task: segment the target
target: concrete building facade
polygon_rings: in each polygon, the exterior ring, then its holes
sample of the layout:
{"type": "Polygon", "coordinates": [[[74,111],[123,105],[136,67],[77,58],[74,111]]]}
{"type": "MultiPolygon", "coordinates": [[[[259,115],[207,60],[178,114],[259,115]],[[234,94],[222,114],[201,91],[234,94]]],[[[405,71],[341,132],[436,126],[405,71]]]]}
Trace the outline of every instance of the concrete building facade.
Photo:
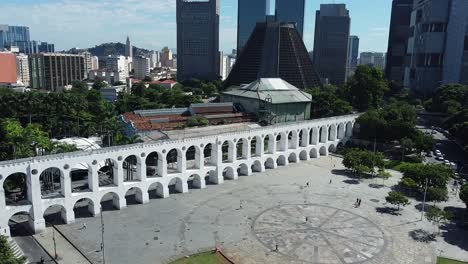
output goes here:
{"type": "Polygon", "coordinates": [[[217,80],[219,77],[219,28],[220,0],[199,1],[177,0],[177,76],[179,80],[185,80],[194,78],[204,80],[217,80]]]}
{"type": "Polygon", "coordinates": [[[354,70],[355,71],[358,64],[359,48],[359,37],[357,36],[351,36],[349,37],[348,48],[348,52],[347,71],[347,75],[348,77],[354,74],[354,70]]]}
{"type": "Polygon", "coordinates": [[[237,46],[236,55],[239,55],[245,45],[253,32],[257,23],[260,22],[265,22],[266,16],[269,12],[270,6],[270,0],[258,0],[254,1],[248,0],[238,0],[238,6],[237,29],[237,46]]]}
{"type": "Polygon", "coordinates": [[[137,57],[133,57],[133,63],[134,73],[134,77],[141,80],[150,75],[150,59],[146,57],[142,56],[135,56],[137,57]]]}
{"type": "Polygon", "coordinates": [[[452,83],[468,83],[468,1],[464,0],[415,0],[410,24],[412,30],[408,42],[408,51],[410,58],[410,62],[405,71],[404,85],[412,90],[412,91],[425,97],[430,96],[436,89],[442,85],[452,83]]]}
{"type": "Polygon", "coordinates": [[[161,52],[160,60],[162,68],[163,67],[173,67],[173,55],[172,51],[168,47],[164,47],[161,52]]]}
{"type": "Polygon", "coordinates": [[[327,79],[329,83],[336,85],[342,85],[346,80],[346,74],[348,54],[348,43],[350,32],[350,24],[351,20],[349,16],[349,12],[346,8],[345,4],[320,4],[320,10],[316,11],[315,35],[314,42],[314,56],[313,63],[322,80],[327,79]]]}
{"type": "Polygon", "coordinates": [[[31,229],[36,233],[43,231],[46,225],[44,215],[49,207],[61,207],[61,215],[64,223],[73,223],[75,219],[74,207],[78,203],[87,202],[90,213],[95,216],[99,214],[103,197],[112,197],[113,206],[119,209],[125,208],[127,203],[125,197],[128,192],[135,193],[136,201],[140,203],[149,203],[149,192],[166,199],[170,194],[170,185],[176,192],[187,193],[190,185],[195,188],[204,189],[207,183],[222,184],[225,179],[237,179],[241,175],[250,175],[254,172],[259,172],[298,162],[325,156],[350,140],[357,115],[349,115],[264,127],[231,133],[178,140],[165,140],[154,143],[130,145],[17,160],[0,162],[0,186],[10,177],[24,177],[27,192],[22,202],[15,202],[5,195],[4,188],[0,189],[0,234],[10,235],[9,221],[14,215],[21,214],[28,216],[31,229]],[[88,189],[78,190],[72,187],[74,182],[71,175],[78,165],[84,165],[88,189]]]}
{"type": "Polygon", "coordinates": [[[29,63],[28,56],[24,54],[17,54],[16,57],[16,65],[17,77],[18,83],[21,82],[25,87],[29,87],[30,86],[30,82],[29,63]]]}
{"type": "Polygon", "coordinates": [[[62,91],[65,86],[70,85],[76,80],[83,80],[85,75],[85,64],[83,55],[56,53],[40,53],[38,54],[33,54],[29,56],[30,80],[30,87],[36,89],[43,89],[51,91],[62,91]]]}
{"type": "Polygon", "coordinates": [[[389,34],[386,61],[385,74],[387,79],[394,82],[395,85],[403,87],[405,67],[409,64],[408,51],[407,53],[408,39],[410,36],[410,20],[413,7],[413,0],[393,0],[389,34]]]}
{"type": "Polygon", "coordinates": [[[0,84],[7,84],[5,85],[14,84],[17,82],[17,75],[16,58],[14,54],[9,52],[0,52],[0,84]]]}
{"type": "Polygon", "coordinates": [[[275,0],[275,13],[276,21],[281,22],[294,23],[297,29],[297,30],[301,37],[303,37],[304,28],[305,6],[305,0],[275,0]]]}
{"type": "Polygon", "coordinates": [[[127,77],[129,77],[129,63],[126,57],[124,56],[108,56],[106,59],[106,70],[115,72],[119,72],[119,75],[127,77]]]}
{"type": "Polygon", "coordinates": [[[374,67],[384,71],[386,63],[385,62],[385,57],[386,59],[385,53],[377,52],[362,52],[360,55],[359,61],[359,65],[366,65],[374,67]]]}

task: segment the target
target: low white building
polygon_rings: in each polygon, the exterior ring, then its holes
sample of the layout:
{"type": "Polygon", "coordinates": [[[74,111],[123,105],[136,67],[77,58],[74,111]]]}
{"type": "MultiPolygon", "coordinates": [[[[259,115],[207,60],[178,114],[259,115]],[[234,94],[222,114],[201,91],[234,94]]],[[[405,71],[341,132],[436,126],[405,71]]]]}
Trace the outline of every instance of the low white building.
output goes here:
{"type": "Polygon", "coordinates": [[[129,77],[129,62],[127,58],[123,56],[108,56],[106,59],[106,69],[114,72],[118,72],[121,76],[122,75],[126,77],[124,78],[129,77]]]}
{"type": "Polygon", "coordinates": [[[94,71],[90,71],[88,75],[88,79],[91,81],[96,81],[94,80],[99,79],[105,81],[110,84],[113,84],[120,81],[125,83],[127,78],[127,76],[122,73],[117,71],[107,70],[92,70],[94,71]]]}

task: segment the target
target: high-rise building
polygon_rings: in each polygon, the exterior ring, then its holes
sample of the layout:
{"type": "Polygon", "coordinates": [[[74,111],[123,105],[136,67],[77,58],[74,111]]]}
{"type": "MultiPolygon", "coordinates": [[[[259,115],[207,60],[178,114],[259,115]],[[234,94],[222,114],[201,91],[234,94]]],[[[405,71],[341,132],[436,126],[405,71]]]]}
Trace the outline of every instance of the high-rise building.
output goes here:
{"type": "Polygon", "coordinates": [[[377,52],[362,52],[360,55],[359,61],[359,65],[366,65],[374,67],[379,69],[383,71],[385,68],[385,53],[377,52]]]}
{"type": "Polygon", "coordinates": [[[303,36],[304,23],[305,5],[305,0],[276,0],[275,13],[277,22],[286,22],[295,24],[300,35],[303,36]]]}
{"type": "Polygon", "coordinates": [[[161,52],[160,60],[162,68],[163,67],[173,67],[173,54],[171,50],[167,47],[164,47],[161,52]]]}
{"type": "Polygon", "coordinates": [[[84,56],[85,69],[85,73],[84,78],[86,78],[91,70],[92,70],[92,54],[89,52],[84,52],[80,54],[84,56]]]}
{"type": "Polygon", "coordinates": [[[16,65],[17,79],[19,84],[20,82],[26,87],[30,86],[30,82],[29,67],[28,56],[24,54],[17,54],[16,57],[16,65]]]}
{"type": "Polygon", "coordinates": [[[243,51],[239,55],[228,77],[224,83],[224,87],[237,86],[244,84],[248,84],[260,78],[280,78],[288,82],[301,89],[309,88],[321,85],[320,80],[314,69],[303,41],[294,24],[278,22],[266,22],[257,24],[243,51]]]}
{"type": "Polygon", "coordinates": [[[133,58],[134,76],[136,78],[141,80],[150,75],[150,59],[146,57],[142,56],[137,56],[133,58]]]}
{"type": "Polygon", "coordinates": [[[16,41],[9,44],[10,46],[14,46],[18,47],[20,53],[29,54],[33,54],[42,52],[47,53],[51,53],[55,52],[55,49],[54,44],[52,44],[45,42],[40,42],[32,40],[33,41],[16,41]]]}
{"type": "Polygon", "coordinates": [[[404,80],[404,71],[409,62],[407,51],[408,43],[408,39],[410,35],[410,24],[411,14],[413,7],[413,0],[393,0],[392,4],[392,8],[390,26],[386,61],[385,74],[387,79],[394,82],[394,83],[402,88],[404,80]]]}
{"type": "Polygon", "coordinates": [[[132,58],[133,56],[133,48],[130,41],[129,36],[127,36],[125,50],[125,56],[128,58],[132,58]]]}
{"type": "Polygon", "coordinates": [[[30,38],[29,27],[21,26],[12,26],[1,24],[0,27],[0,49],[6,48],[8,46],[12,46],[11,44],[15,42],[29,42],[30,38]]]}
{"type": "Polygon", "coordinates": [[[237,45],[237,49],[236,54],[239,55],[243,47],[247,42],[253,31],[255,27],[257,22],[265,22],[266,16],[269,12],[270,6],[270,0],[254,0],[256,1],[248,0],[238,0],[238,14],[237,45]]]}
{"type": "Polygon", "coordinates": [[[106,59],[106,69],[112,71],[118,72],[122,76],[128,77],[129,75],[129,64],[127,58],[123,56],[111,56],[109,55],[106,59]]]}
{"type": "Polygon", "coordinates": [[[160,53],[157,51],[152,51],[150,55],[150,64],[151,68],[154,68],[159,67],[160,57],[160,53]]]}
{"type": "Polygon", "coordinates": [[[17,81],[16,60],[16,58],[14,54],[10,52],[0,52],[0,85],[5,84],[15,84],[17,81]]]}
{"type": "Polygon", "coordinates": [[[92,56],[91,59],[91,70],[98,70],[99,68],[99,58],[96,56],[92,56]]]}
{"type": "Polygon", "coordinates": [[[464,0],[419,0],[414,2],[410,26],[412,31],[408,43],[408,53],[410,57],[410,62],[405,71],[404,85],[412,89],[413,92],[425,96],[429,96],[441,85],[452,83],[468,83],[468,1],[464,0]]]}
{"type": "Polygon", "coordinates": [[[348,46],[348,52],[347,71],[347,75],[348,77],[354,74],[354,72],[358,64],[359,48],[359,37],[357,36],[351,36],[349,37],[348,46]]]}
{"type": "Polygon", "coordinates": [[[185,0],[177,0],[177,75],[179,80],[182,80],[194,78],[204,80],[215,80],[219,78],[219,19],[220,9],[219,0],[212,0],[200,2],[185,0]]]}
{"type": "Polygon", "coordinates": [[[40,53],[38,54],[33,54],[29,56],[30,76],[30,87],[36,89],[43,89],[51,91],[62,91],[65,86],[71,85],[73,81],[82,80],[85,72],[85,64],[83,55],[56,53],[40,53]]]}
{"type": "Polygon", "coordinates": [[[350,21],[349,12],[346,8],[345,4],[320,4],[320,10],[316,11],[315,35],[314,44],[314,57],[313,62],[317,71],[322,79],[327,79],[329,83],[336,85],[342,85],[346,80],[347,57],[348,51],[348,44],[350,28],[350,21]]]}

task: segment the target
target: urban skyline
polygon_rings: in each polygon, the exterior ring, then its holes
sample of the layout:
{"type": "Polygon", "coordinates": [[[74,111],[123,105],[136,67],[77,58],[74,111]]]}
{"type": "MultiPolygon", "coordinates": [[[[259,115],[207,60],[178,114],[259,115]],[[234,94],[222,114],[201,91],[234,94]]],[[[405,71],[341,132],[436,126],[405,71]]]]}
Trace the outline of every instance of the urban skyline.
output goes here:
{"type": "MultiPolygon", "coordinates": [[[[79,0],[71,2],[66,0],[52,1],[48,0],[26,1],[10,0],[1,7],[4,12],[0,20],[0,24],[21,25],[31,27],[31,39],[46,39],[56,44],[56,50],[67,50],[74,47],[89,48],[106,42],[123,42],[129,34],[134,46],[150,49],[159,50],[166,46],[175,50],[176,44],[176,17],[175,0],[142,1],[137,6],[132,0],[122,0],[117,2],[103,1],[96,3],[86,0],[79,0]],[[26,8],[30,12],[20,12],[26,8]],[[118,30],[108,30],[111,28],[118,28],[118,30]],[[123,18],[116,21],[116,17],[123,18]],[[88,38],[81,38],[82,34],[88,38]],[[81,9],[85,9],[81,12],[76,12],[81,9]],[[154,24],[161,25],[155,28],[154,24]],[[54,17],[53,21],[50,17],[54,17]]],[[[351,34],[359,36],[361,40],[361,51],[368,51],[385,52],[387,48],[391,8],[391,0],[384,0],[377,5],[369,0],[358,1],[342,0],[350,11],[351,21],[351,34]],[[372,15],[369,15],[369,6],[372,6],[372,15]]],[[[220,30],[220,50],[228,52],[237,47],[237,0],[222,0],[221,5],[220,30]]],[[[320,4],[331,3],[331,1],[322,0],[312,1],[308,0],[306,4],[304,31],[304,42],[310,52],[313,48],[315,11],[319,9],[320,4]]],[[[270,5],[270,13],[274,12],[274,0],[270,5]]]]}

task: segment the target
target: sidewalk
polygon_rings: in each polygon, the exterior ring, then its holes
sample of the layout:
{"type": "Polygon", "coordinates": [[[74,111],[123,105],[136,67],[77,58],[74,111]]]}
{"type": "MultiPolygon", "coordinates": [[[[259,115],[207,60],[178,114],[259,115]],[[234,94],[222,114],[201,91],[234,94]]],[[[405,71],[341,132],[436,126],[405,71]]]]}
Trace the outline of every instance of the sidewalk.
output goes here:
{"type": "Polygon", "coordinates": [[[47,227],[45,231],[42,233],[34,235],[34,237],[41,246],[47,251],[49,255],[54,256],[55,254],[54,250],[53,233],[55,233],[55,238],[57,250],[58,260],[57,258],[57,263],[61,263],[65,264],[69,263],[78,264],[89,264],[90,262],[81,255],[81,253],[76,250],[62,235],[51,227],[47,227]]]}

